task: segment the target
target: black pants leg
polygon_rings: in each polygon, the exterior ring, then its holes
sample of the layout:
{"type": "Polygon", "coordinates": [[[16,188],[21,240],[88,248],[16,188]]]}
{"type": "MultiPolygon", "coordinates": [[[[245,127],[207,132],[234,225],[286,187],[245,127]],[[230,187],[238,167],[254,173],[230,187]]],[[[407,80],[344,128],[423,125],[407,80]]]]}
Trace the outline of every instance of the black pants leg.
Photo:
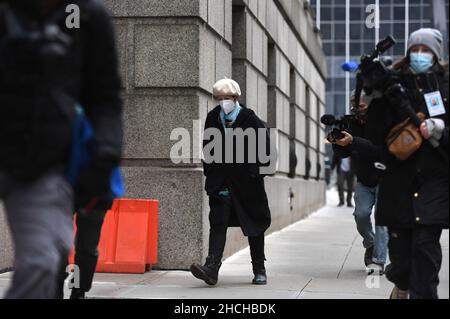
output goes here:
{"type": "Polygon", "coordinates": [[[232,210],[232,202],[230,198],[216,197],[210,197],[210,205],[211,211],[209,216],[210,224],[209,249],[209,256],[214,256],[216,260],[222,260],[223,254],[225,248],[227,233],[228,226],[232,210]]]}
{"type": "Polygon", "coordinates": [[[412,229],[392,228],[389,228],[389,255],[391,263],[386,271],[386,277],[397,286],[400,290],[410,290],[411,257],[412,229]]]}
{"type": "Polygon", "coordinates": [[[265,237],[263,233],[262,235],[261,235],[257,237],[248,237],[249,244],[250,248],[250,252],[252,261],[258,262],[262,262],[265,261],[265,254],[264,250],[265,246],[265,237]]]}
{"type": "Polygon", "coordinates": [[[412,243],[412,258],[410,284],[410,299],[438,299],[439,274],[442,263],[442,251],[440,243],[442,228],[438,226],[417,225],[413,230],[412,243]]]}
{"type": "Polygon", "coordinates": [[[354,188],[354,176],[352,173],[348,172],[346,173],[345,174],[345,178],[347,185],[347,204],[349,205],[353,204],[352,203],[354,188]]]}
{"type": "Polygon", "coordinates": [[[99,243],[102,228],[106,212],[102,211],[96,211],[89,214],[77,216],[77,234],[75,240],[75,264],[79,267],[80,273],[80,290],[84,292],[88,292],[92,286],[93,279],[97,265],[98,257],[98,252],[97,248],[99,243]]]}
{"type": "Polygon", "coordinates": [[[410,290],[410,299],[438,299],[437,289],[439,282],[439,272],[441,268],[442,260],[442,252],[440,243],[440,239],[442,232],[442,228],[437,226],[416,225],[413,229],[389,229],[390,236],[389,247],[389,253],[392,264],[386,274],[387,278],[399,288],[403,290],[410,290]]]}
{"type": "Polygon", "coordinates": [[[339,202],[340,204],[344,204],[345,194],[345,173],[341,171],[342,172],[338,172],[337,179],[337,185],[339,197],[339,202]]]}
{"type": "MultiPolygon", "coordinates": [[[[77,215],[77,231],[75,241],[75,264],[78,268],[80,277],[79,280],[80,285],[79,289],[84,292],[88,292],[92,288],[92,283],[96,268],[98,259],[98,252],[97,248],[100,240],[101,231],[105,215],[105,211],[96,211],[86,215],[77,215]]],[[[60,266],[58,281],[58,287],[56,295],[56,299],[62,299],[64,296],[64,282],[68,275],[66,271],[68,264],[68,260],[65,258],[60,266]]]]}

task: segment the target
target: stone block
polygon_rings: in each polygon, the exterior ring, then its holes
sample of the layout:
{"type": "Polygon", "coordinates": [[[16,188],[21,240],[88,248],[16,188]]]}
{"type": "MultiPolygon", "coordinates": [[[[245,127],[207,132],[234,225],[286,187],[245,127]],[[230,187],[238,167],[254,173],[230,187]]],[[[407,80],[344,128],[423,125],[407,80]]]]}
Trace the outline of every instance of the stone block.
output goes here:
{"type": "Polygon", "coordinates": [[[246,70],[246,78],[245,82],[246,96],[246,102],[249,108],[254,109],[258,114],[258,74],[256,70],[250,65],[249,64],[245,64],[246,70]]]}
{"type": "Polygon", "coordinates": [[[177,128],[186,128],[191,134],[193,127],[193,120],[200,118],[200,105],[198,96],[146,96],[134,95],[125,98],[124,126],[125,130],[124,143],[124,159],[169,159],[171,147],[177,142],[170,140],[171,132],[177,128]]]}
{"type": "Polygon", "coordinates": [[[223,0],[208,0],[208,24],[218,33],[223,37],[225,37],[225,1],[223,0]]]}
{"type": "Polygon", "coordinates": [[[232,34],[233,26],[232,15],[233,17],[232,8],[232,0],[224,0],[225,8],[225,31],[224,36],[225,40],[232,44],[232,34]]]}
{"type": "Polygon", "coordinates": [[[205,198],[203,175],[201,170],[169,169],[162,169],[142,167],[125,167],[123,170],[127,185],[127,198],[153,199],[159,200],[159,236],[158,267],[164,269],[187,269],[194,262],[202,262],[204,255],[204,227],[207,216],[207,207],[204,206],[205,198]]]}
{"type": "Polygon", "coordinates": [[[279,129],[286,134],[290,135],[290,102],[288,98],[281,93],[278,89],[274,87],[270,87],[269,90],[268,121],[270,127],[275,127],[279,129]]]}
{"type": "Polygon", "coordinates": [[[10,234],[9,228],[4,210],[2,205],[0,201],[0,273],[5,270],[10,269],[13,265],[14,251],[11,239],[10,234]]]}
{"type": "Polygon", "coordinates": [[[309,113],[310,118],[311,118],[316,121],[318,120],[318,111],[319,113],[318,106],[318,99],[317,97],[312,90],[309,90],[310,95],[309,102],[310,100],[309,113]]]}
{"type": "Polygon", "coordinates": [[[288,174],[289,172],[290,145],[289,136],[279,131],[278,134],[278,160],[277,171],[280,172],[288,174]]]}
{"type": "MultiPolygon", "coordinates": [[[[216,54],[217,50],[216,37],[209,29],[205,27],[201,27],[199,35],[199,44],[200,48],[199,65],[200,65],[199,72],[200,87],[204,89],[210,93],[217,77],[217,69],[219,68],[216,62],[216,54]]],[[[224,62],[226,61],[227,53],[222,56],[224,62]]],[[[223,67],[224,66],[220,66],[221,72],[223,67]]]]}
{"type": "Polygon", "coordinates": [[[204,8],[206,8],[205,0],[182,0],[172,1],[150,0],[134,0],[130,1],[118,0],[103,0],[114,17],[132,17],[136,18],[141,17],[150,17],[195,16],[200,16],[206,20],[206,16],[204,14],[204,8]]]}
{"type": "Polygon", "coordinates": [[[310,120],[309,123],[309,132],[310,130],[309,139],[309,146],[315,150],[319,149],[318,148],[318,128],[317,124],[313,121],[310,120]]]}
{"type": "Polygon", "coordinates": [[[312,149],[310,149],[309,152],[309,157],[311,164],[310,178],[316,178],[317,176],[317,170],[318,156],[316,151],[312,149]]]}
{"type": "Polygon", "coordinates": [[[305,93],[306,89],[305,84],[303,80],[300,75],[296,72],[294,72],[294,82],[293,86],[295,90],[295,92],[291,92],[291,96],[295,96],[294,97],[295,104],[303,110],[306,111],[305,102],[306,98],[305,93]]]}
{"type": "Polygon", "coordinates": [[[281,19],[282,17],[279,12],[279,11],[274,2],[274,0],[267,0],[266,7],[266,28],[268,33],[271,37],[274,42],[277,42],[278,38],[278,19],[281,19]]]}
{"type": "MultiPolygon", "coordinates": [[[[215,67],[216,71],[215,78],[215,82],[226,77],[231,79],[232,75],[232,53],[228,45],[223,40],[216,39],[215,48],[215,67]]],[[[207,91],[212,91],[213,82],[211,85],[207,91]]]]}
{"type": "Polygon", "coordinates": [[[258,115],[263,121],[267,122],[268,116],[268,85],[266,79],[262,76],[258,75],[258,115]]]}
{"type": "Polygon", "coordinates": [[[306,116],[304,112],[296,106],[295,112],[295,116],[296,120],[295,121],[295,136],[297,140],[301,142],[306,143],[306,129],[307,131],[306,122],[306,116]]]}
{"type": "Polygon", "coordinates": [[[252,20],[252,30],[251,28],[252,35],[251,40],[252,38],[252,57],[251,61],[257,69],[267,76],[267,71],[265,68],[266,64],[265,59],[265,51],[267,50],[268,42],[267,37],[264,30],[260,26],[256,20],[252,20]]]}
{"type": "Polygon", "coordinates": [[[128,53],[128,39],[127,35],[128,31],[127,24],[118,21],[115,25],[115,30],[117,42],[118,51],[119,59],[119,70],[122,82],[122,88],[127,88],[129,83],[128,78],[127,69],[130,63],[128,59],[129,54],[128,53]]]}
{"type": "Polygon", "coordinates": [[[257,16],[260,23],[264,26],[266,25],[267,5],[267,1],[269,0],[258,0],[258,12],[257,16]]]}
{"type": "Polygon", "coordinates": [[[296,169],[296,174],[300,176],[305,176],[306,174],[306,150],[305,146],[301,143],[297,142],[295,142],[296,148],[296,155],[298,163],[296,169]]]}
{"type": "Polygon", "coordinates": [[[276,49],[276,85],[285,95],[289,97],[290,95],[290,66],[289,62],[286,58],[280,51],[276,49]]]}
{"type": "Polygon", "coordinates": [[[199,26],[195,24],[176,25],[164,24],[144,25],[135,25],[135,79],[136,87],[189,87],[198,86],[199,82],[199,63],[200,59],[199,38],[199,26]]]}
{"type": "Polygon", "coordinates": [[[253,15],[257,16],[258,14],[258,4],[259,0],[249,0],[248,2],[248,6],[249,10],[253,13],[253,15]]]}

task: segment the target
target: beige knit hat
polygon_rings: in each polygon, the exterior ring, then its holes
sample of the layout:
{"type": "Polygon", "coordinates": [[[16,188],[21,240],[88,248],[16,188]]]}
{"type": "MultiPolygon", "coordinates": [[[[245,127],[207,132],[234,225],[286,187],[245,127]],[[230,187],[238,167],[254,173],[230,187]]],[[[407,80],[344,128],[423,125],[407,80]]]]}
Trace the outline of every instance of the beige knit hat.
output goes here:
{"type": "Polygon", "coordinates": [[[220,96],[229,96],[240,97],[241,95],[241,90],[239,84],[235,81],[231,79],[223,79],[219,81],[213,86],[213,94],[215,97],[220,96]]]}

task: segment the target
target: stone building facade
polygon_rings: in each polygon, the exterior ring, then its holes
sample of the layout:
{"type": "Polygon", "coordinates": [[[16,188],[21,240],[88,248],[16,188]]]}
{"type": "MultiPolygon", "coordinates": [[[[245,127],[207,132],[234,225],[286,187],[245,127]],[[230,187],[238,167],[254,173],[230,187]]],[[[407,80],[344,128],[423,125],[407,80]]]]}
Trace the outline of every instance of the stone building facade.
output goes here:
{"type": "MultiPolygon", "coordinates": [[[[324,113],[326,64],[319,37],[314,28],[307,1],[299,0],[104,0],[115,19],[120,55],[125,107],[125,143],[123,168],[127,183],[127,197],[156,199],[160,200],[159,223],[159,267],[163,269],[187,269],[191,263],[203,261],[207,254],[209,225],[208,218],[209,209],[198,147],[201,131],[207,112],[215,106],[211,93],[213,84],[224,77],[232,78],[239,82],[243,92],[242,103],[251,108],[271,127],[276,128],[279,159],[276,175],[265,180],[273,217],[270,233],[299,220],[325,203],[324,160],[324,127],[320,125],[319,118],[324,113]],[[170,133],[177,128],[186,128],[192,137],[190,154],[181,155],[184,164],[174,164],[170,158],[171,148],[178,140],[170,133]],[[202,120],[201,127],[193,121],[202,120]]],[[[246,246],[247,242],[239,229],[229,229],[226,256],[246,246]]],[[[0,269],[8,265],[1,246],[5,246],[5,240],[0,234],[0,269]]]]}

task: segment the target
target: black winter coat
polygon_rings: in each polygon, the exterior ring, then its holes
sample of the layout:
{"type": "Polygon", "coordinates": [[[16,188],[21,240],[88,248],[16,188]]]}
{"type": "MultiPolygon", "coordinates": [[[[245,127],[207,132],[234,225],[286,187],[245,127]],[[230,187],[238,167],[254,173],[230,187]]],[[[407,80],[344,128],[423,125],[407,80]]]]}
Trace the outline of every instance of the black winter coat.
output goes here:
{"type": "MultiPolygon", "coordinates": [[[[368,123],[371,127],[371,136],[369,140],[358,138],[354,138],[353,147],[362,153],[371,156],[373,160],[385,164],[387,168],[380,179],[379,194],[376,212],[376,224],[382,226],[411,228],[414,224],[437,225],[447,229],[449,225],[449,197],[448,174],[448,163],[441,154],[428,143],[424,142],[421,148],[415,154],[405,161],[400,161],[388,152],[385,140],[390,130],[405,119],[407,115],[397,109],[400,100],[391,98],[384,98],[372,102],[376,104],[371,106],[368,123]]],[[[401,98],[409,102],[416,112],[423,112],[429,119],[429,115],[423,94],[439,90],[444,101],[446,113],[437,117],[445,121],[446,128],[443,137],[440,142],[440,151],[448,155],[448,97],[449,89],[448,72],[444,73],[436,70],[431,73],[420,75],[414,75],[408,70],[401,70],[401,83],[406,89],[408,95],[401,98]]]]}
{"type": "MultiPolygon", "coordinates": [[[[206,179],[205,189],[210,198],[210,209],[211,207],[210,219],[211,223],[215,223],[220,217],[224,208],[220,201],[218,193],[226,187],[230,192],[234,210],[237,220],[232,220],[228,226],[240,226],[246,236],[256,237],[262,234],[270,227],[271,221],[271,215],[266,194],[264,180],[264,175],[260,175],[260,168],[262,165],[259,161],[252,163],[246,155],[243,163],[225,163],[225,131],[220,119],[220,106],[218,106],[208,114],[205,125],[205,129],[213,128],[220,131],[223,158],[221,163],[209,163],[204,162],[204,172],[206,179]]],[[[233,125],[233,130],[240,128],[244,131],[249,128],[257,129],[265,128],[264,124],[253,111],[241,105],[242,109],[233,125]]],[[[213,138],[207,140],[205,136],[204,147],[213,142],[213,138]]],[[[266,143],[270,143],[269,135],[265,129],[266,143]]],[[[236,155],[236,143],[233,143],[233,151],[236,155]]],[[[248,149],[248,139],[245,148],[248,149]]]]}
{"type": "MultiPolygon", "coordinates": [[[[94,158],[109,168],[118,164],[121,156],[122,142],[122,101],[120,97],[120,78],[118,72],[118,59],[112,21],[102,2],[97,0],[61,0],[52,2],[57,4],[56,8],[50,16],[71,41],[69,54],[60,60],[51,60],[46,64],[25,51],[15,56],[1,51],[7,47],[5,19],[0,16],[0,99],[0,169],[10,173],[21,179],[32,179],[48,170],[63,169],[67,163],[70,151],[75,101],[82,106],[93,125],[96,135],[94,158]],[[76,4],[80,7],[81,21],[80,28],[67,29],[65,22],[68,15],[65,11],[68,4],[76,4]],[[18,73],[17,79],[13,79],[14,67],[10,73],[8,67],[19,65],[24,73],[18,73]]],[[[30,3],[8,0],[1,0],[0,4],[9,3],[22,24],[29,30],[34,23],[40,24],[47,19],[30,10],[30,3]]]]}
{"type": "MultiPolygon", "coordinates": [[[[378,184],[379,174],[375,168],[373,160],[369,158],[362,153],[357,152],[353,147],[353,145],[349,145],[348,147],[342,147],[333,143],[333,150],[335,157],[340,158],[344,158],[351,157],[352,169],[356,174],[358,182],[367,187],[376,187],[378,184]]],[[[357,122],[353,122],[351,126],[351,132],[354,137],[368,138],[366,127],[366,123],[357,122]]],[[[332,168],[338,165],[333,164],[332,168]]],[[[335,160],[333,157],[333,163],[335,160]]]]}

